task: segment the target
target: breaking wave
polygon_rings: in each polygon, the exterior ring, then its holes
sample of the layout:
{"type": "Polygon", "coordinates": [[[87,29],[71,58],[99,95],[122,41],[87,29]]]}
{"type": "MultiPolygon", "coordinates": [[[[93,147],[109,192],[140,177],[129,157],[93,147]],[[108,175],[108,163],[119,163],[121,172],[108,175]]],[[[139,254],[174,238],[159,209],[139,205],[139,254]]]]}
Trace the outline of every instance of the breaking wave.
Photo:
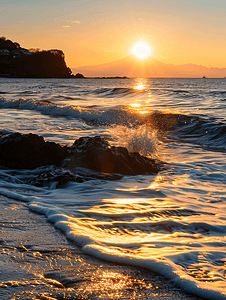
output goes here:
{"type": "Polygon", "coordinates": [[[205,149],[216,151],[226,152],[226,124],[214,118],[210,118],[202,116],[167,112],[161,111],[148,111],[144,114],[140,114],[139,111],[133,110],[127,106],[123,105],[102,110],[70,105],[57,105],[48,100],[38,101],[31,99],[20,98],[15,100],[10,100],[0,97],[0,108],[24,110],[34,110],[44,115],[48,115],[54,117],[67,117],[75,119],[81,119],[90,125],[99,126],[117,126],[117,130],[115,130],[115,136],[120,134],[130,151],[137,151],[136,147],[140,144],[139,147],[144,149],[152,148],[148,135],[152,135],[152,141],[156,133],[164,134],[171,138],[176,139],[182,142],[190,143],[198,145],[205,149]],[[131,128],[135,128],[132,134],[133,138],[131,140],[131,128]],[[146,132],[141,133],[142,130],[146,132]]]}

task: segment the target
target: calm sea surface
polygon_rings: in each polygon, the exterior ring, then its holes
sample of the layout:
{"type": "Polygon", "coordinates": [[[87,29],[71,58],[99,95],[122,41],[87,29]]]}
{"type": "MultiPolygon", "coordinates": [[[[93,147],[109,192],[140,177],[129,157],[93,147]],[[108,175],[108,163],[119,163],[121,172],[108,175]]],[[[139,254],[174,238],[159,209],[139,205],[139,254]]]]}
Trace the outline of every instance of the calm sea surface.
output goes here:
{"type": "MultiPolygon", "coordinates": [[[[54,183],[41,187],[36,187],[25,183],[25,178],[38,176],[40,169],[31,170],[12,170],[0,167],[0,194],[20,200],[26,201],[30,209],[43,214],[60,229],[86,253],[105,260],[147,268],[167,277],[187,291],[208,299],[226,299],[226,133],[226,79],[61,79],[14,79],[0,78],[0,131],[6,133],[16,132],[41,134],[47,141],[54,141],[64,145],[70,145],[79,137],[100,135],[108,139],[111,145],[127,147],[131,151],[136,151],[143,155],[158,159],[164,163],[165,168],[156,175],[125,176],[120,180],[111,181],[94,179],[80,183],[72,182],[59,189],[54,183]]],[[[57,167],[48,166],[40,168],[46,172],[57,167]]],[[[79,169],[72,172],[88,172],[92,175],[92,171],[79,169]]]]}

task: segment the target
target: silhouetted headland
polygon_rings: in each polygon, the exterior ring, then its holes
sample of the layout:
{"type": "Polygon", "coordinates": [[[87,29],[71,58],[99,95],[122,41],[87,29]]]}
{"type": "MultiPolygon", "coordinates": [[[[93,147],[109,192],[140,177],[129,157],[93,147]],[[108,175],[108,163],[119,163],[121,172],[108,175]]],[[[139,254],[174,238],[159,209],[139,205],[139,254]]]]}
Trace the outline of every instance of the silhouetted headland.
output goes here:
{"type": "Polygon", "coordinates": [[[0,37],[0,77],[11,77],[34,78],[74,78],[71,69],[66,66],[64,54],[62,50],[53,49],[51,50],[27,49],[21,47],[17,42],[13,42],[9,40],[4,37],[0,37]]]}

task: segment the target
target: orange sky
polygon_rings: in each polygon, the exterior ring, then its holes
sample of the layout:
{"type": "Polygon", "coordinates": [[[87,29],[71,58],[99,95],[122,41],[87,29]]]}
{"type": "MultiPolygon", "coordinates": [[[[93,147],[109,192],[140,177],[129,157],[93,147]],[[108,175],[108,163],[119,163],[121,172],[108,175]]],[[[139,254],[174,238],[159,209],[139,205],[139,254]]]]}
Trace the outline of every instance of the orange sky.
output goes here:
{"type": "Polygon", "coordinates": [[[94,65],[109,62],[120,59],[130,54],[134,43],[140,40],[145,41],[151,45],[154,58],[166,63],[181,64],[192,63],[209,67],[226,67],[226,0],[141,0],[137,1],[119,0],[76,0],[72,1],[50,0],[1,0],[0,9],[0,35],[8,38],[26,48],[59,49],[63,50],[66,56],[67,65],[71,68],[86,65],[94,65]]]}

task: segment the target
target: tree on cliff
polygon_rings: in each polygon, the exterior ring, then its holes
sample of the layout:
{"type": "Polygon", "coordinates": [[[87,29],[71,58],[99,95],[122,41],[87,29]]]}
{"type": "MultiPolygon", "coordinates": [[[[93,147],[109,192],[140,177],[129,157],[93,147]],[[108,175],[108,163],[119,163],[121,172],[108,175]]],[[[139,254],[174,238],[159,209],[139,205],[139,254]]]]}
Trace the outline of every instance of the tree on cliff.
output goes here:
{"type": "Polygon", "coordinates": [[[20,45],[17,43],[12,42],[12,41],[7,39],[4,37],[0,37],[0,49],[5,49],[9,51],[11,51],[16,50],[20,48],[20,45]]]}

